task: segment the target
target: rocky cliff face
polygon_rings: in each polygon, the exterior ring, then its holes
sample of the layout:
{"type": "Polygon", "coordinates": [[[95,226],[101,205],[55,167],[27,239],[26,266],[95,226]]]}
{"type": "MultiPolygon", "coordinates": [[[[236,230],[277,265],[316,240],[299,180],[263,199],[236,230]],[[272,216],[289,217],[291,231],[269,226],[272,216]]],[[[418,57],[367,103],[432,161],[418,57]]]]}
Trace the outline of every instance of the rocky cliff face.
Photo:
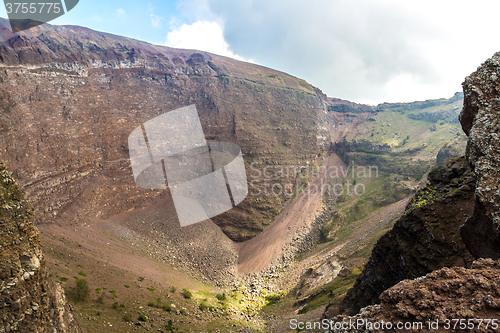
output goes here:
{"type": "Polygon", "coordinates": [[[467,217],[471,215],[474,204],[473,192],[475,177],[467,162],[464,158],[450,160],[433,169],[428,177],[428,183],[425,187],[418,191],[407,207],[404,215],[395,224],[392,230],[379,239],[362,274],[358,278],[353,288],[347,293],[342,304],[343,311],[354,314],[367,305],[378,303],[380,293],[404,279],[412,279],[426,274],[441,267],[464,266],[471,261],[471,257],[460,239],[459,229],[467,217]]]}
{"type": "Polygon", "coordinates": [[[483,257],[500,258],[500,136],[499,132],[500,112],[500,53],[497,53],[478,68],[479,69],[468,77],[463,84],[465,96],[465,102],[460,118],[464,131],[469,137],[466,152],[466,156],[477,177],[477,182],[475,190],[475,205],[473,214],[467,221],[461,231],[462,238],[473,255],[477,257],[483,257]]]}
{"type": "Polygon", "coordinates": [[[498,320],[500,312],[500,287],[498,277],[500,273],[500,262],[489,259],[479,259],[473,263],[470,269],[462,267],[444,268],[432,272],[415,280],[405,280],[383,292],[380,296],[381,304],[364,307],[358,315],[351,317],[341,315],[334,318],[334,322],[351,321],[361,324],[351,329],[333,329],[332,332],[386,332],[390,331],[419,332],[497,332],[499,327],[498,320]],[[375,330],[366,323],[378,323],[384,322],[393,325],[392,329],[375,330]],[[402,325],[398,329],[396,325],[402,325]]]}
{"type": "MultiPolygon", "coordinates": [[[[196,104],[207,140],[234,142],[242,148],[249,176],[257,174],[250,166],[261,171],[268,165],[283,165],[298,170],[317,155],[329,134],[325,126],[327,107],[322,93],[304,81],[270,69],[202,52],[172,49],[78,27],[45,25],[12,35],[3,19],[0,23],[0,73],[0,156],[13,172],[36,211],[37,224],[60,218],[60,223],[89,223],[132,209],[151,205],[165,196],[164,191],[141,190],[135,186],[129,161],[127,139],[132,130],[149,119],[183,106],[196,104]]],[[[253,182],[252,194],[236,209],[215,220],[232,239],[239,240],[250,238],[262,230],[280,210],[287,196],[264,195],[264,181],[261,177],[253,182]]],[[[271,179],[268,183],[289,183],[296,177],[293,173],[271,179]]]]}
{"type": "Polygon", "coordinates": [[[55,332],[74,333],[81,332],[75,320],[70,307],[60,286],[48,280],[45,271],[44,261],[38,232],[32,222],[32,212],[10,174],[0,164],[0,325],[0,332],[17,332],[51,333],[55,332]]]}

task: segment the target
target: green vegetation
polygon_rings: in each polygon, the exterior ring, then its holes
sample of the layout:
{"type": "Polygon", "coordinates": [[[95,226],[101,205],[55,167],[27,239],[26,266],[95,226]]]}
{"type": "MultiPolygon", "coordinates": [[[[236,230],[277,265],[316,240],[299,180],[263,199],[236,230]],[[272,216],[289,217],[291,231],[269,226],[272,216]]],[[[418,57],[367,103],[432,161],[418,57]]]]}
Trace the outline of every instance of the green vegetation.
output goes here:
{"type": "Polygon", "coordinates": [[[185,299],[190,299],[192,298],[192,294],[191,291],[187,290],[189,289],[184,288],[181,294],[182,294],[185,299]]]}
{"type": "Polygon", "coordinates": [[[390,104],[382,104],[371,119],[349,133],[345,141],[338,146],[339,153],[345,162],[353,162],[359,165],[377,165],[383,173],[389,174],[393,173],[408,176],[418,181],[435,163],[435,157],[440,149],[447,143],[458,140],[460,149],[463,153],[467,137],[462,133],[458,119],[458,115],[462,106],[462,101],[459,97],[448,100],[438,100],[412,103],[390,104]]]}
{"type": "Polygon", "coordinates": [[[341,195],[337,198],[337,206],[332,217],[323,227],[321,231],[322,235],[324,241],[341,241],[349,237],[354,227],[352,223],[362,219],[378,209],[400,200],[408,196],[412,191],[402,183],[403,177],[399,176],[390,176],[381,174],[379,178],[367,179],[353,179],[352,184],[363,184],[365,190],[362,195],[349,195],[345,193],[341,195]]]}
{"type": "Polygon", "coordinates": [[[162,298],[157,298],[155,302],[151,301],[146,304],[150,307],[162,309],[168,312],[171,312],[172,310],[172,306],[166,303],[162,303],[164,302],[160,299],[162,298]]]}
{"type": "Polygon", "coordinates": [[[437,192],[433,189],[429,187],[424,187],[422,190],[418,191],[416,195],[414,197],[411,202],[411,206],[417,208],[430,203],[437,197],[437,192]]]}
{"type": "Polygon", "coordinates": [[[148,321],[147,320],[147,317],[144,315],[142,314],[138,316],[138,320],[144,322],[148,321]]]}
{"type": "Polygon", "coordinates": [[[132,314],[128,313],[124,313],[126,314],[123,314],[122,319],[126,322],[132,322],[133,318],[132,320],[132,314]]]}
{"type": "Polygon", "coordinates": [[[97,303],[101,304],[105,303],[104,302],[105,297],[104,294],[100,294],[96,300],[97,303]]]}
{"type": "Polygon", "coordinates": [[[265,299],[268,305],[271,305],[276,303],[282,299],[284,295],[284,292],[280,292],[282,293],[272,293],[266,296],[265,299]]]}
{"type": "Polygon", "coordinates": [[[224,293],[220,294],[217,294],[216,297],[220,302],[223,302],[227,300],[226,294],[224,293]]]}
{"type": "Polygon", "coordinates": [[[209,306],[207,304],[206,299],[202,301],[199,306],[199,309],[202,311],[206,310],[209,306]]]}
{"type": "Polygon", "coordinates": [[[84,279],[77,279],[76,282],[76,299],[79,301],[85,301],[88,297],[90,293],[90,292],[87,281],[84,279]]]}
{"type": "Polygon", "coordinates": [[[172,320],[169,320],[167,324],[167,325],[164,326],[164,329],[168,332],[174,332],[176,331],[173,325],[173,324],[172,320]]]}

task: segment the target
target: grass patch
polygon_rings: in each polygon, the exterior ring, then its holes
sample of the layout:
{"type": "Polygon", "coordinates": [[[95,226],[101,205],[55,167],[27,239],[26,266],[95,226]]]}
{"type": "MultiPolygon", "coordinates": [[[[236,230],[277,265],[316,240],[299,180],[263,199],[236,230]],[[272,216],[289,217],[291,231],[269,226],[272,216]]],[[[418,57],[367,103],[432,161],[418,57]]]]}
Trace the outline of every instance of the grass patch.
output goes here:
{"type": "Polygon", "coordinates": [[[278,302],[283,298],[284,294],[284,292],[280,292],[282,293],[272,293],[265,296],[265,299],[268,305],[272,305],[277,303],[278,302]]]}

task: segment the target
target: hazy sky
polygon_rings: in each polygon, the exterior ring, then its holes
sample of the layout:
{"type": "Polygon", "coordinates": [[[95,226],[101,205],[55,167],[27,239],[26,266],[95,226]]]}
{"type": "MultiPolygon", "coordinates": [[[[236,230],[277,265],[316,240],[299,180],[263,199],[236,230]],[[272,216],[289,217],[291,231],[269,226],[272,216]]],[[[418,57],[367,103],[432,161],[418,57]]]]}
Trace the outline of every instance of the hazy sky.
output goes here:
{"type": "MultiPolygon", "coordinates": [[[[197,49],[250,61],[280,70],[304,79],[323,90],[327,95],[364,103],[398,102],[450,97],[457,91],[461,91],[461,81],[484,61],[500,49],[499,25],[500,1],[450,1],[352,0],[348,1],[328,0],[152,0],[148,1],[112,0],[80,0],[79,4],[65,16],[51,22],[53,24],[72,24],[170,46],[197,49]]],[[[0,15],[6,17],[3,6],[0,15]]]]}

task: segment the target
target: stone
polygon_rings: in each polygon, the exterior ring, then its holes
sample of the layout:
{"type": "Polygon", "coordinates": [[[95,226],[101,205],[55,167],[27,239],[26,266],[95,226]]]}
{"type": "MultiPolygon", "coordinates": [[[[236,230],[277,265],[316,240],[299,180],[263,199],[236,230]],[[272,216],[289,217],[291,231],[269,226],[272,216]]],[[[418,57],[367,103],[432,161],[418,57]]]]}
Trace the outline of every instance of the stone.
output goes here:
{"type": "Polygon", "coordinates": [[[470,252],[476,257],[500,258],[500,145],[499,134],[500,82],[492,79],[500,72],[500,53],[497,53],[480,66],[477,71],[468,76],[463,83],[464,95],[464,106],[460,116],[460,121],[465,132],[469,137],[466,150],[466,156],[477,179],[475,190],[476,200],[473,214],[466,222],[461,230],[461,236],[470,252]]]}

